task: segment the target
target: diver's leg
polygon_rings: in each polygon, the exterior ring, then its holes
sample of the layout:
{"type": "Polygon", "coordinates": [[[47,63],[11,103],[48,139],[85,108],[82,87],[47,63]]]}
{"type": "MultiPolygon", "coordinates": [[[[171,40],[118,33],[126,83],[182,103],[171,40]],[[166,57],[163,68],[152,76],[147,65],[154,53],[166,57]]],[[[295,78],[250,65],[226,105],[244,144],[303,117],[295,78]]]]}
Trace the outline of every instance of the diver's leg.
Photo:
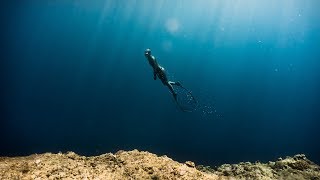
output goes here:
{"type": "Polygon", "coordinates": [[[173,95],[175,100],[176,100],[177,96],[177,94],[174,90],[172,84],[169,82],[166,83],[166,84],[168,87],[170,91],[173,95]]]}
{"type": "Polygon", "coordinates": [[[159,70],[158,75],[159,79],[163,82],[162,83],[168,87],[170,91],[173,95],[175,100],[177,100],[177,93],[175,92],[171,83],[173,82],[169,81],[168,80],[166,74],[164,70],[164,68],[160,68],[160,72],[159,70]]]}

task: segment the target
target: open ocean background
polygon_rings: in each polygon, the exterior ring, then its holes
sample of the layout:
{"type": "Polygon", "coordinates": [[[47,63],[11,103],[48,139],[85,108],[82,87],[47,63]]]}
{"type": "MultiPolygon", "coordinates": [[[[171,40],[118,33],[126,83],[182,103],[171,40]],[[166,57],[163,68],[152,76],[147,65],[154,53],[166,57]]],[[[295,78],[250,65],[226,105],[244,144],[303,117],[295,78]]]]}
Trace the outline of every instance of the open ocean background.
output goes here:
{"type": "Polygon", "coordinates": [[[196,1],[172,0],[95,0],[66,0],[62,1],[46,0],[10,1],[2,5],[1,82],[0,156],[20,156],[34,153],[74,151],[82,155],[94,155],[121,150],[137,149],[168,156],[181,162],[191,160],[197,164],[214,165],[260,160],[264,162],[289,155],[304,153],[313,161],[320,163],[320,13],[320,0],[202,0],[196,1]],[[159,80],[154,81],[152,71],[144,56],[145,48],[151,48],[153,54],[169,73],[170,79],[179,81],[192,92],[199,101],[199,110],[191,113],[184,113],[177,108],[169,91],[159,80]]]}

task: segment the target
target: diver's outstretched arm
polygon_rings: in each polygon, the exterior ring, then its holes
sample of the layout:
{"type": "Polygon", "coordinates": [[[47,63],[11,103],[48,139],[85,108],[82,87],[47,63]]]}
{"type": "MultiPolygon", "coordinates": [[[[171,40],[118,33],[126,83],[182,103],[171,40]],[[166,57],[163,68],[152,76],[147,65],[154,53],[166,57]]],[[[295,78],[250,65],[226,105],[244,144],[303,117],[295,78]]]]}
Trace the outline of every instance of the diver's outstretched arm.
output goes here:
{"type": "Polygon", "coordinates": [[[156,71],[153,72],[154,78],[153,76],[154,80],[156,80],[157,76],[157,75],[156,71]]]}

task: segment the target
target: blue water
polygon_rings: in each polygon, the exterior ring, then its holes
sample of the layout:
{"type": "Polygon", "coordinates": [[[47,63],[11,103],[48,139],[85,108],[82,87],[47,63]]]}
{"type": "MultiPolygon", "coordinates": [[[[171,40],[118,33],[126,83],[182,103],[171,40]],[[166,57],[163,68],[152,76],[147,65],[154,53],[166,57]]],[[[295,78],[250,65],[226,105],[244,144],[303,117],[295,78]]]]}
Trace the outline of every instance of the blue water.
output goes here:
{"type": "Polygon", "coordinates": [[[35,1],[12,2],[4,6],[2,35],[4,35],[2,56],[1,87],[0,156],[28,155],[33,153],[74,151],[83,155],[94,155],[121,150],[140,149],[170,157],[181,162],[192,159],[196,164],[215,165],[245,161],[266,161],[298,153],[304,153],[312,160],[320,164],[320,147],[319,138],[320,116],[320,16],[319,10],[320,2],[316,0],[261,0],[239,0],[221,1],[215,0],[185,1],[155,0],[101,1],[78,0],[56,1],[43,0],[35,1]],[[192,92],[199,102],[199,109],[191,113],[186,113],[179,110],[167,88],[158,80],[154,81],[151,68],[144,56],[145,48],[151,48],[154,55],[162,66],[166,68],[170,79],[179,81],[192,92]]]}

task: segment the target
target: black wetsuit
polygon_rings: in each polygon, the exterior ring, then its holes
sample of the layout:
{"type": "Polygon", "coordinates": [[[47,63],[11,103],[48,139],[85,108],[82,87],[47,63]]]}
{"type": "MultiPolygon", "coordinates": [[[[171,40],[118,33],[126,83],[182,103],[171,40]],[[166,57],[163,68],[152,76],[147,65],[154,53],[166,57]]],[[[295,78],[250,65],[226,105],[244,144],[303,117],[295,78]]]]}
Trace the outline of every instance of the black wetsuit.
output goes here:
{"type": "Polygon", "coordinates": [[[173,95],[176,101],[176,99],[177,94],[174,90],[172,84],[180,84],[180,83],[168,81],[168,79],[166,75],[165,69],[158,64],[155,58],[155,57],[150,54],[145,54],[149,63],[152,67],[154,72],[153,71],[154,77],[154,79],[155,81],[157,76],[165,86],[167,86],[173,95]]]}
{"type": "Polygon", "coordinates": [[[162,82],[162,83],[166,85],[168,81],[164,68],[159,65],[156,60],[154,56],[150,55],[148,55],[147,58],[149,63],[152,67],[154,71],[154,75],[158,75],[157,76],[162,82]]]}

